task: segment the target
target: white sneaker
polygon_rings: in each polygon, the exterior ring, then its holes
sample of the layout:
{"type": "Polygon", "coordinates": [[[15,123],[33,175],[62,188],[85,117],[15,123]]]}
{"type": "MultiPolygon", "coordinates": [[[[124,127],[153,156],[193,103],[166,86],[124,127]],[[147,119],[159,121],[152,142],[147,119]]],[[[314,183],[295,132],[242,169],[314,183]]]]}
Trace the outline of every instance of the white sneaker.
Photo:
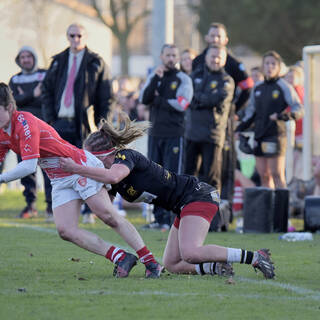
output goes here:
{"type": "Polygon", "coordinates": [[[82,223],[85,224],[95,224],[95,220],[94,215],[90,213],[91,214],[83,214],[82,223]]]}
{"type": "Polygon", "coordinates": [[[46,218],[45,222],[48,223],[54,223],[54,217],[52,213],[50,213],[46,212],[46,218]]]}

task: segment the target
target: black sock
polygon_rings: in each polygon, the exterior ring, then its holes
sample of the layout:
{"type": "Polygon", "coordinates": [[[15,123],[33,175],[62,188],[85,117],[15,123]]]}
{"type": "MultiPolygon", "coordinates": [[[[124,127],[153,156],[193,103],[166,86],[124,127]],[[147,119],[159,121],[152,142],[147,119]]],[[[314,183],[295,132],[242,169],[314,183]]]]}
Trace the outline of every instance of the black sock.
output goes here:
{"type": "Polygon", "coordinates": [[[242,263],[248,264],[252,264],[253,257],[254,253],[252,251],[244,250],[242,248],[241,253],[241,257],[240,264],[244,264],[242,263]]]}

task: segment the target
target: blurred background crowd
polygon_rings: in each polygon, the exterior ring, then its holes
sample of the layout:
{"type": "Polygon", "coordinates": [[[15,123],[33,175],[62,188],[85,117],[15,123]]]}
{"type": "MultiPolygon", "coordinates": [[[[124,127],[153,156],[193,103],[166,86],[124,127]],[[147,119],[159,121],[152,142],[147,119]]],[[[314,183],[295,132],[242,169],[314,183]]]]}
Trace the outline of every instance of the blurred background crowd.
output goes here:
{"type": "MultiPolygon", "coordinates": [[[[0,5],[3,19],[0,23],[3,31],[0,36],[3,44],[0,54],[3,65],[0,72],[2,81],[10,82],[19,109],[37,114],[40,105],[41,112],[38,116],[54,126],[64,138],[79,146],[88,132],[95,129],[100,118],[108,115],[116,125],[121,126],[121,111],[126,112],[133,121],[150,120],[153,126],[148,138],[138,141],[135,147],[150,158],[173,171],[197,175],[202,180],[212,184],[220,191],[227,214],[212,229],[226,229],[233,216],[239,216],[243,208],[244,189],[256,186],[287,190],[290,197],[290,214],[295,217],[301,215],[303,197],[309,194],[319,194],[320,160],[314,159],[314,180],[302,181],[302,155],[304,80],[304,68],[302,60],[303,46],[318,44],[320,31],[316,13],[320,5],[317,1],[239,1],[179,0],[175,1],[139,0],[89,0],[85,1],[47,0],[3,1],[0,5]],[[76,68],[76,75],[90,74],[78,87],[75,77],[73,105],[75,112],[69,113],[57,103],[55,97],[61,100],[65,95],[72,72],[71,53],[85,52],[76,68]],[[157,8],[170,5],[173,25],[162,27],[171,29],[171,36],[157,37],[155,30],[157,8]],[[57,119],[75,125],[75,132],[68,132],[59,127],[57,119]],[[258,132],[258,117],[270,131],[258,132]],[[87,114],[77,120],[77,108],[87,114]],[[86,127],[77,138],[77,125],[86,127]],[[156,114],[155,110],[171,110],[166,114],[156,114]],[[256,110],[250,124],[251,108],[256,110]],[[64,51],[66,56],[60,71],[61,61],[64,51]],[[93,64],[87,55],[99,61],[93,64]],[[269,111],[258,114],[262,107],[269,111]],[[275,108],[275,99],[281,100],[275,108]],[[276,123],[274,131],[269,128],[276,123]],[[79,94],[82,100],[76,101],[79,94]]],[[[20,218],[35,216],[36,190],[43,187],[43,183],[35,178],[22,182],[27,205],[21,212],[20,218]]],[[[167,230],[173,218],[170,213],[158,212],[156,208],[144,205],[142,209],[148,220],[147,228],[167,230]]],[[[51,213],[49,187],[45,181],[48,219],[51,213]]],[[[125,203],[118,197],[116,203],[120,214],[125,214],[125,203]]],[[[87,208],[83,208],[84,222],[93,223],[87,208]]]]}

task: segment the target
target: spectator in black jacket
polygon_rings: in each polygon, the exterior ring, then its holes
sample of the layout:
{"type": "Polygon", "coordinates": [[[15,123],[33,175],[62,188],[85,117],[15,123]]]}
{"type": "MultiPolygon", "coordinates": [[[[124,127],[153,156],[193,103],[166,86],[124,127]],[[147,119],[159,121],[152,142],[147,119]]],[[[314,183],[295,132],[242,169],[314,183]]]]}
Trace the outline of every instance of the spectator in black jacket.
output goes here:
{"type": "MultiPolygon", "coordinates": [[[[108,112],[111,96],[111,91],[108,68],[102,58],[97,54],[89,50],[86,45],[87,37],[85,28],[81,24],[74,23],[69,26],[67,30],[67,36],[70,46],[62,52],[54,56],[43,83],[43,93],[42,97],[44,120],[53,126],[63,139],[78,147],[82,147],[82,141],[90,131],[87,109],[92,105],[94,112],[94,119],[96,126],[100,119],[106,116],[108,112]]],[[[83,223],[94,223],[93,216],[88,214],[86,210],[83,223]]]]}
{"type": "MultiPolygon", "coordinates": [[[[236,157],[234,135],[234,113],[242,109],[246,104],[250,95],[251,88],[253,87],[253,80],[248,75],[243,64],[238,60],[228,51],[227,59],[225,67],[225,71],[232,77],[235,83],[235,88],[233,101],[234,105],[230,110],[230,112],[227,129],[226,138],[223,154],[222,185],[221,198],[232,201],[234,186],[234,174],[236,166],[236,157]]],[[[205,40],[208,44],[208,46],[215,44],[226,46],[229,41],[226,28],[222,23],[215,22],[210,25],[207,35],[205,36],[205,40]]],[[[193,70],[204,64],[205,56],[208,47],[203,52],[193,60],[193,70]]]]}
{"type": "MultiPolygon", "coordinates": [[[[176,46],[172,44],[165,44],[162,48],[160,57],[162,62],[148,78],[140,94],[140,102],[150,107],[150,119],[152,126],[149,132],[148,147],[148,155],[150,159],[167,169],[178,173],[182,173],[183,151],[183,140],[185,123],[184,122],[185,112],[191,101],[193,94],[192,82],[189,76],[175,68],[179,60],[179,52],[176,46]]],[[[155,207],[154,212],[155,222],[149,225],[150,228],[169,229],[171,222],[170,212],[164,210],[163,208],[155,207]]]]}
{"type": "MultiPolygon", "coordinates": [[[[21,72],[14,75],[10,80],[9,85],[12,91],[19,111],[26,111],[31,113],[37,117],[43,120],[41,109],[41,89],[42,83],[47,70],[38,68],[37,61],[37,55],[34,49],[29,46],[23,46],[18,53],[15,60],[16,64],[21,68],[21,72]]],[[[21,182],[25,189],[23,193],[26,201],[26,206],[19,215],[20,218],[30,218],[36,216],[37,212],[35,204],[37,195],[37,187],[36,174],[34,173],[21,179],[21,182]]],[[[47,221],[49,222],[53,221],[52,210],[51,187],[50,181],[45,172],[43,172],[45,189],[45,196],[47,204],[46,212],[47,214],[47,221]]],[[[21,157],[18,155],[18,161],[21,162],[21,157]]]]}
{"type": "Polygon", "coordinates": [[[201,68],[196,69],[191,76],[193,82],[194,92],[194,96],[190,107],[187,111],[186,124],[186,155],[185,170],[187,174],[194,175],[196,170],[199,156],[201,156],[202,170],[199,175],[199,180],[209,183],[220,192],[221,188],[222,150],[224,144],[227,124],[229,114],[232,103],[234,88],[234,80],[224,71],[227,55],[227,48],[213,44],[206,52],[205,61],[205,65],[201,68]]]}

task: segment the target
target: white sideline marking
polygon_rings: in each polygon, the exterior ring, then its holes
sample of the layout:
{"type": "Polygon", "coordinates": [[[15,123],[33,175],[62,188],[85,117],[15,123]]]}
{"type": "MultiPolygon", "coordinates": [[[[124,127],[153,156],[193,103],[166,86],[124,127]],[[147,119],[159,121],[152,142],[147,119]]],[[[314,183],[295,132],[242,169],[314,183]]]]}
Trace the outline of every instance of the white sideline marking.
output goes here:
{"type": "Polygon", "coordinates": [[[301,287],[299,287],[289,284],[279,282],[272,280],[257,280],[246,278],[240,277],[236,277],[236,280],[243,282],[258,284],[262,284],[280,288],[283,289],[291,291],[300,295],[312,295],[309,297],[311,297],[316,300],[320,300],[320,295],[319,291],[314,291],[314,290],[301,287]]]}
{"type": "MultiPolygon", "coordinates": [[[[272,280],[257,280],[241,277],[236,276],[235,279],[237,281],[250,283],[267,285],[291,291],[297,294],[302,295],[309,295],[301,298],[295,297],[281,296],[281,299],[294,300],[306,300],[310,299],[320,301],[320,292],[309,289],[292,285],[288,283],[283,283],[272,280]]],[[[37,231],[42,232],[57,234],[57,231],[54,229],[47,228],[25,224],[4,221],[0,222],[0,226],[11,226],[21,228],[26,228],[37,231]]],[[[135,291],[137,292],[125,293],[119,293],[122,294],[126,294],[145,295],[149,294],[169,296],[180,296],[199,295],[196,293],[173,293],[161,291],[135,291]]],[[[116,294],[116,292],[108,291],[98,291],[86,292],[92,294],[100,294],[107,295],[116,294]]],[[[241,295],[250,298],[254,298],[256,297],[274,299],[279,299],[279,297],[273,298],[266,296],[260,296],[255,294],[253,295],[241,295]]],[[[213,296],[225,296],[220,294],[210,294],[213,296]]],[[[124,248],[125,250],[132,251],[132,249],[128,248],[124,248]]],[[[160,262],[163,258],[155,258],[160,262]]],[[[113,244],[120,247],[122,247],[121,245],[113,244]]]]}
{"type": "Polygon", "coordinates": [[[56,229],[45,228],[43,227],[32,225],[26,224],[16,223],[5,221],[0,221],[0,226],[3,227],[10,226],[8,227],[13,227],[30,229],[41,232],[52,233],[57,234],[57,233],[56,229]]]}
{"type": "MultiPolygon", "coordinates": [[[[142,290],[144,291],[134,291],[130,292],[126,291],[118,291],[106,290],[100,289],[102,290],[86,291],[87,290],[81,291],[72,292],[59,291],[37,292],[29,290],[26,294],[35,294],[38,296],[46,296],[51,295],[62,296],[60,295],[69,296],[75,296],[92,295],[94,296],[99,295],[126,296],[152,296],[175,297],[191,297],[202,296],[202,293],[192,292],[188,293],[160,291],[142,290]]],[[[261,299],[268,300],[299,301],[305,301],[312,300],[319,301],[319,298],[313,296],[305,297],[295,297],[283,295],[279,296],[255,294],[253,294],[240,294],[245,299],[249,299],[259,300],[261,299]]],[[[230,294],[216,293],[206,293],[206,297],[219,298],[230,298],[230,294]]],[[[0,293],[7,296],[10,295],[15,295],[19,294],[15,289],[11,290],[1,290],[0,293]]]]}

